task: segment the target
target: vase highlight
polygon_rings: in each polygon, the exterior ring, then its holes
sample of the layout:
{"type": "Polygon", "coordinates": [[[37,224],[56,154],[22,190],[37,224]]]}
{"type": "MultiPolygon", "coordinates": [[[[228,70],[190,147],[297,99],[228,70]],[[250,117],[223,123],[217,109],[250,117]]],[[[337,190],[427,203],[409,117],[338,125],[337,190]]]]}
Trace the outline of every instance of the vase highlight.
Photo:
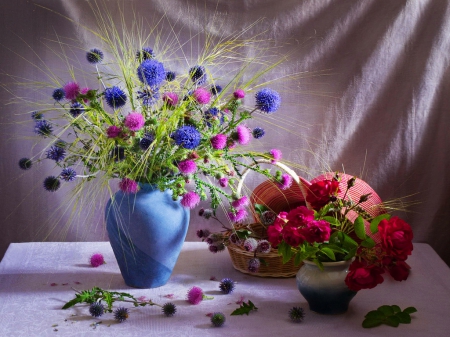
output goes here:
{"type": "Polygon", "coordinates": [[[190,215],[189,210],[181,206],[180,201],[173,201],[171,191],[160,192],[154,185],[146,184],[140,184],[140,190],[135,194],[127,194],[120,191],[115,194],[113,198],[108,201],[105,212],[107,232],[124,281],[129,286],[137,288],[154,288],[164,285],[168,281],[177,260],[187,233],[190,215]]]}
{"type": "Polygon", "coordinates": [[[296,278],[297,282],[297,286],[300,292],[307,301],[311,310],[323,314],[340,314],[347,311],[350,301],[357,293],[349,289],[345,283],[345,279],[350,265],[352,261],[324,262],[322,270],[313,262],[304,259],[304,264],[298,272],[296,278]]]}

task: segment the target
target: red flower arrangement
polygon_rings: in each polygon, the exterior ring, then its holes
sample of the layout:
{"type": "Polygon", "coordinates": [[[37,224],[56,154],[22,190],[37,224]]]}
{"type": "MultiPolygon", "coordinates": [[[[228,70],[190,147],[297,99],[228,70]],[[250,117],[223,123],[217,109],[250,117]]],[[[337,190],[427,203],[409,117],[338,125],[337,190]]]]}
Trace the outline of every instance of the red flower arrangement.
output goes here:
{"type": "Polygon", "coordinates": [[[283,261],[287,263],[292,257],[297,265],[305,259],[312,260],[321,268],[323,262],[341,261],[354,259],[350,266],[345,282],[349,289],[356,291],[373,288],[384,281],[383,274],[386,272],[398,281],[406,280],[409,274],[410,266],[405,262],[413,249],[412,241],[413,235],[410,225],[401,219],[384,212],[380,205],[378,211],[369,213],[366,209],[365,204],[371,197],[371,193],[360,195],[358,201],[353,200],[349,192],[355,184],[356,178],[347,179],[347,187],[337,173],[332,179],[323,179],[315,182],[308,187],[305,193],[306,206],[300,206],[288,212],[280,212],[274,223],[267,228],[268,240],[273,247],[278,247],[279,254],[283,256],[283,261]],[[340,189],[344,184],[344,192],[340,189]]]}

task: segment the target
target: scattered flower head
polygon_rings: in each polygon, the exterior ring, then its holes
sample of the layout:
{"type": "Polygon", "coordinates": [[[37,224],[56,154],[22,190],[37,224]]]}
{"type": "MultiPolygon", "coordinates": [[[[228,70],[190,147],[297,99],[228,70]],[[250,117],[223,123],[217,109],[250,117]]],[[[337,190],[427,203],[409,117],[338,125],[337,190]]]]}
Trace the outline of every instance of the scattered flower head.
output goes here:
{"type": "Polygon", "coordinates": [[[124,124],[126,127],[132,131],[136,131],[141,130],[145,123],[145,120],[142,114],[137,112],[131,112],[125,117],[124,124]]]}
{"type": "Polygon", "coordinates": [[[228,294],[229,294],[233,292],[235,287],[235,283],[232,279],[228,278],[223,278],[225,279],[222,279],[219,285],[219,288],[223,293],[228,294]]]}
{"type": "Polygon", "coordinates": [[[174,316],[177,310],[176,307],[176,305],[170,302],[166,303],[162,306],[162,311],[165,316],[170,317],[174,316]]]}
{"type": "Polygon", "coordinates": [[[118,307],[114,312],[114,318],[121,323],[125,321],[129,316],[129,312],[127,308],[123,307],[118,307]]]}
{"type": "Polygon", "coordinates": [[[289,317],[291,320],[292,321],[298,323],[302,322],[305,316],[305,314],[303,308],[299,307],[294,307],[289,310],[289,317]]]}
{"type": "Polygon", "coordinates": [[[221,327],[225,323],[226,319],[224,314],[220,312],[214,312],[211,317],[211,321],[213,325],[213,326],[217,327],[221,327]]]}
{"type": "Polygon", "coordinates": [[[275,213],[271,211],[264,211],[261,215],[260,219],[262,223],[262,224],[267,226],[273,224],[275,220],[277,217],[276,213],[275,213]]]}
{"type": "MultiPolygon", "coordinates": [[[[211,209],[202,209],[204,208],[200,209],[199,214],[201,216],[205,218],[206,219],[212,218],[210,217],[213,216],[213,210],[211,209]]],[[[206,236],[210,235],[208,234],[209,235],[204,235],[206,236]]]]}
{"type": "Polygon", "coordinates": [[[192,191],[190,191],[183,195],[182,199],[181,200],[181,205],[184,207],[192,209],[198,205],[200,201],[200,197],[196,192],[192,191]]]}
{"type": "Polygon", "coordinates": [[[104,93],[106,101],[109,106],[114,109],[118,109],[124,106],[125,105],[127,101],[127,97],[124,91],[120,88],[116,86],[106,88],[104,93]]]}
{"type": "Polygon", "coordinates": [[[166,73],[164,67],[162,63],[153,59],[147,59],[142,62],[137,69],[137,73],[140,81],[144,84],[149,86],[153,88],[159,87],[166,78],[166,73]]]}
{"type": "Polygon", "coordinates": [[[225,250],[225,244],[222,242],[215,242],[211,244],[210,244],[208,248],[210,252],[215,253],[217,253],[225,250]]]}
{"type": "Polygon", "coordinates": [[[119,183],[119,187],[122,192],[128,194],[133,194],[138,192],[139,188],[139,186],[137,182],[131,179],[124,177],[119,183]]]}
{"type": "Polygon", "coordinates": [[[98,317],[102,316],[104,312],[104,306],[99,302],[93,302],[95,303],[91,303],[89,307],[89,312],[92,316],[97,318],[98,317]]]}
{"type": "Polygon", "coordinates": [[[191,304],[196,305],[200,303],[203,299],[204,294],[202,289],[196,286],[194,286],[188,291],[187,296],[187,301],[191,304]]]}
{"type": "Polygon", "coordinates": [[[156,87],[155,90],[147,86],[146,88],[142,89],[142,91],[137,91],[137,97],[138,99],[142,99],[142,104],[145,106],[151,106],[157,104],[160,97],[159,91],[158,91],[156,87]]]}
{"type": "Polygon", "coordinates": [[[31,118],[36,121],[41,120],[44,118],[44,114],[42,112],[38,111],[33,111],[31,114],[31,118]]]}
{"type": "Polygon", "coordinates": [[[270,114],[276,111],[277,111],[280,106],[281,102],[281,98],[277,92],[273,90],[268,88],[264,88],[256,93],[255,95],[256,101],[256,107],[262,111],[270,114]]]}
{"type": "Polygon", "coordinates": [[[90,265],[95,268],[100,266],[101,265],[106,263],[102,254],[100,253],[96,253],[92,255],[89,260],[90,261],[90,265]]]}
{"type": "Polygon", "coordinates": [[[103,61],[104,55],[102,51],[98,49],[94,48],[95,49],[92,49],[86,53],[86,57],[88,62],[94,64],[100,63],[103,61]]]}

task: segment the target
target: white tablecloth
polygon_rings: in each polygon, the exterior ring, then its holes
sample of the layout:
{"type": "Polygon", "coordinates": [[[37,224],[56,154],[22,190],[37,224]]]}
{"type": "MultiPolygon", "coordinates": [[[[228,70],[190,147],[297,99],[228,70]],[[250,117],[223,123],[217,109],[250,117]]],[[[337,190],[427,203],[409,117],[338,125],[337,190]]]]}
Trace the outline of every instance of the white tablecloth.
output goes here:
{"type": "Polygon", "coordinates": [[[320,315],[310,311],[306,302],[296,288],[295,278],[285,279],[261,278],[243,274],[233,269],[227,252],[216,254],[210,253],[204,243],[186,242],[171,278],[165,286],[154,289],[133,289],[125,286],[108,241],[88,243],[12,243],[0,264],[0,336],[177,336],[237,336],[254,337],[275,336],[425,336],[450,336],[450,269],[427,244],[415,244],[413,254],[408,261],[413,269],[409,278],[406,282],[396,282],[389,279],[374,289],[360,291],[352,301],[348,312],[342,315],[330,316],[320,315]],[[99,319],[91,318],[87,306],[79,306],[66,310],[61,310],[62,305],[74,297],[73,287],[84,291],[95,286],[111,290],[128,292],[137,297],[144,296],[162,304],[170,301],[178,305],[175,317],[165,317],[158,306],[130,308],[130,317],[125,323],[116,323],[111,314],[106,314],[99,319]],[[419,311],[412,316],[412,324],[403,324],[396,328],[382,326],[366,330],[360,326],[365,314],[383,304],[396,304],[403,308],[414,305],[419,311]],[[185,299],[187,291],[193,286],[200,286],[207,295],[215,297],[196,305],[189,305],[185,299]],[[246,301],[251,300],[259,309],[248,316],[230,316],[231,312],[239,306],[235,303],[242,298],[246,301]],[[233,293],[226,296],[219,291],[219,281],[209,280],[213,276],[218,280],[228,277],[238,282],[233,293]],[[294,306],[305,308],[306,316],[301,324],[292,323],[288,317],[288,310],[294,306]],[[220,328],[212,327],[207,313],[222,311],[226,316],[226,324],[220,328]],[[89,257],[98,251],[105,256],[107,263],[95,269],[88,264],[89,257]],[[172,300],[164,296],[173,294],[172,300]],[[101,321],[98,325],[92,324],[101,321]]]}

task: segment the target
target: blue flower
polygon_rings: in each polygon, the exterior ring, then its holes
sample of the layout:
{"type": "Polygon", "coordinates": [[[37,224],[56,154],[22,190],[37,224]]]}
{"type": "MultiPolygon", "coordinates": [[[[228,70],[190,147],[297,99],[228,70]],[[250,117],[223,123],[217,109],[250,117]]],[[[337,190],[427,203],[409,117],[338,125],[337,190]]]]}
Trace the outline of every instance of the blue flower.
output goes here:
{"type": "Polygon", "coordinates": [[[113,158],[115,162],[119,162],[124,160],[125,158],[125,150],[123,147],[117,146],[112,150],[111,155],[112,159],[113,158]]]}
{"type": "Polygon", "coordinates": [[[233,280],[229,278],[225,278],[223,279],[222,279],[219,285],[219,288],[223,293],[228,294],[232,293],[235,287],[235,284],[233,280]]]}
{"type": "Polygon", "coordinates": [[[37,121],[38,120],[42,120],[44,116],[42,112],[37,111],[33,111],[31,115],[32,119],[37,121]]]}
{"type": "Polygon", "coordinates": [[[69,113],[75,118],[82,114],[85,110],[82,104],[78,102],[74,102],[76,103],[72,103],[70,107],[69,113]]]}
{"type": "Polygon", "coordinates": [[[95,302],[90,304],[89,311],[92,316],[97,318],[98,317],[102,316],[104,312],[104,307],[101,303],[97,302],[95,302]]]}
{"type": "Polygon", "coordinates": [[[32,161],[28,158],[21,158],[19,161],[19,167],[24,170],[27,170],[31,168],[32,166],[32,161]]]}
{"type": "Polygon", "coordinates": [[[45,137],[47,137],[52,133],[53,129],[52,125],[47,121],[45,120],[38,120],[35,125],[34,130],[38,135],[45,137]]]}
{"type": "Polygon", "coordinates": [[[166,81],[170,82],[174,80],[175,80],[176,76],[176,73],[172,71],[167,71],[166,74],[166,81]]]}
{"type": "Polygon", "coordinates": [[[215,119],[218,119],[220,123],[220,125],[223,124],[224,120],[224,116],[222,112],[217,108],[215,107],[213,107],[205,111],[204,116],[206,122],[209,127],[211,127],[211,121],[215,119]]]}
{"type": "Polygon", "coordinates": [[[154,141],[155,137],[153,133],[145,133],[143,138],[140,140],[139,144],[140,148],[144,151],[148,149],[153,141],[154,141]]]}
{"type": "Polygon", "coordinates": [[[65,98],[65,92],[63,88],[58,88],[53,91],[52,96],[56,101],[60,101],[65,98]]]}
{"type": "Polygon", "coordinates": [[[112,86],[114,87],[107,88],[104,93],[106,101],[109,106],[114,109],[117,109],[125,105],[127,100],[127,97],[124,91],[118,87],[116,86],[112,86]]]}
{"type": "Polygon", "coordinates": [[[272,113],[276,111],[280,107],[281,99],[279,95],[276,91],[266,88],[264,88],[256,93],[255,95],[256,101],[256,107],[262,111],[268,113],[272,113]]]}
{"type": "Polygon", "coordinates": [[[150,59],[142,62],[138,68],[137,73],[140,81],[145,84],[153,88],[159,87],[161,83],[165,80],[166,74],[162,63],[152,59],[150,59]]]}
{"type": "Polygon", "coordinates": [[[201,85],[205,83],[207,79],[207,75],[203,66],[196,65],[196,66],[190,68],[189,71],[189,75],[193,83],[198,84],[196,85],[201,85]]]}
{"type": "Polygon", "coordinates": [[[219,94],[223,90],[221,86],[219,85],[212,85],[210,89],[211,94],[215,95],[219,94]]]}
{"type": "Polygon", "coordinates": [[[60,183],[61,184],[58,178],[53,176],[46,177],[43,183],[44,188],[48,191],[53,192],[57,191],[60,187],[60,183]]]}
{"type": "Polygon", "coordinates": [[[142,61],[155,58],[156,56],[153,50],[154,49],[152,49],[148,47],[145,47],[140,50],[136,52],[136,58],[137,60],[142,61]]]}
{"type": "Polygon", "coordinates": [[[129,313],[127,308],[123,307],[119,307],[114,311],[114,315],[115,319],[119,321],[121,323],[126,320],[129,316],[129,313]]]}
{"type": "Polygon", "coordinates": [[[255,139],[259,139],[263,137],[265,134],[265,130],[263,128],[257,127],[252,130],[252,134],[255,139]]]}
{"type": "Polygon", "coordinates": [[[51,159],[57,162],[58,162],[64,159],[66,154],[66,152],[64,148],[57,146],[51,146],[51,148],[47,151],[46,155],[48,159],[51,159]]]}
{"type": "Polygon", "coordinates": [[[193,149],[197,147],[200,143],[201,137],[200,131],[199,133],[195,127],[187,125],[189,126],[183,126],[178,129],[173,133],[172,137],[177,145],[181,146],[187,149],[193,149]]]}
{"type": "Polygon", "coordinates": [[[148,88],[143,89],[143,91],[138,91],[138,99],[142,99],[142,104],[146,106],[150,106],[155,104],[159,101],[160,95],[157,87],[153,90],[148,87],[148,88]]]}
{"type": "Polygon", "coordinates": [[[102,61],[104,56],[102,51],[94,48],[87,52],[86,57],[88,62],[94,64],[103,62],[102,61]]]}
{"type": "Polygon", "coordinates": [[[65,181],[70,182],[74,180],[75,180],[76,176],[76,172],[74,169],[70,168],[64,168],[61,173],[59,177],[65,181]]]}

